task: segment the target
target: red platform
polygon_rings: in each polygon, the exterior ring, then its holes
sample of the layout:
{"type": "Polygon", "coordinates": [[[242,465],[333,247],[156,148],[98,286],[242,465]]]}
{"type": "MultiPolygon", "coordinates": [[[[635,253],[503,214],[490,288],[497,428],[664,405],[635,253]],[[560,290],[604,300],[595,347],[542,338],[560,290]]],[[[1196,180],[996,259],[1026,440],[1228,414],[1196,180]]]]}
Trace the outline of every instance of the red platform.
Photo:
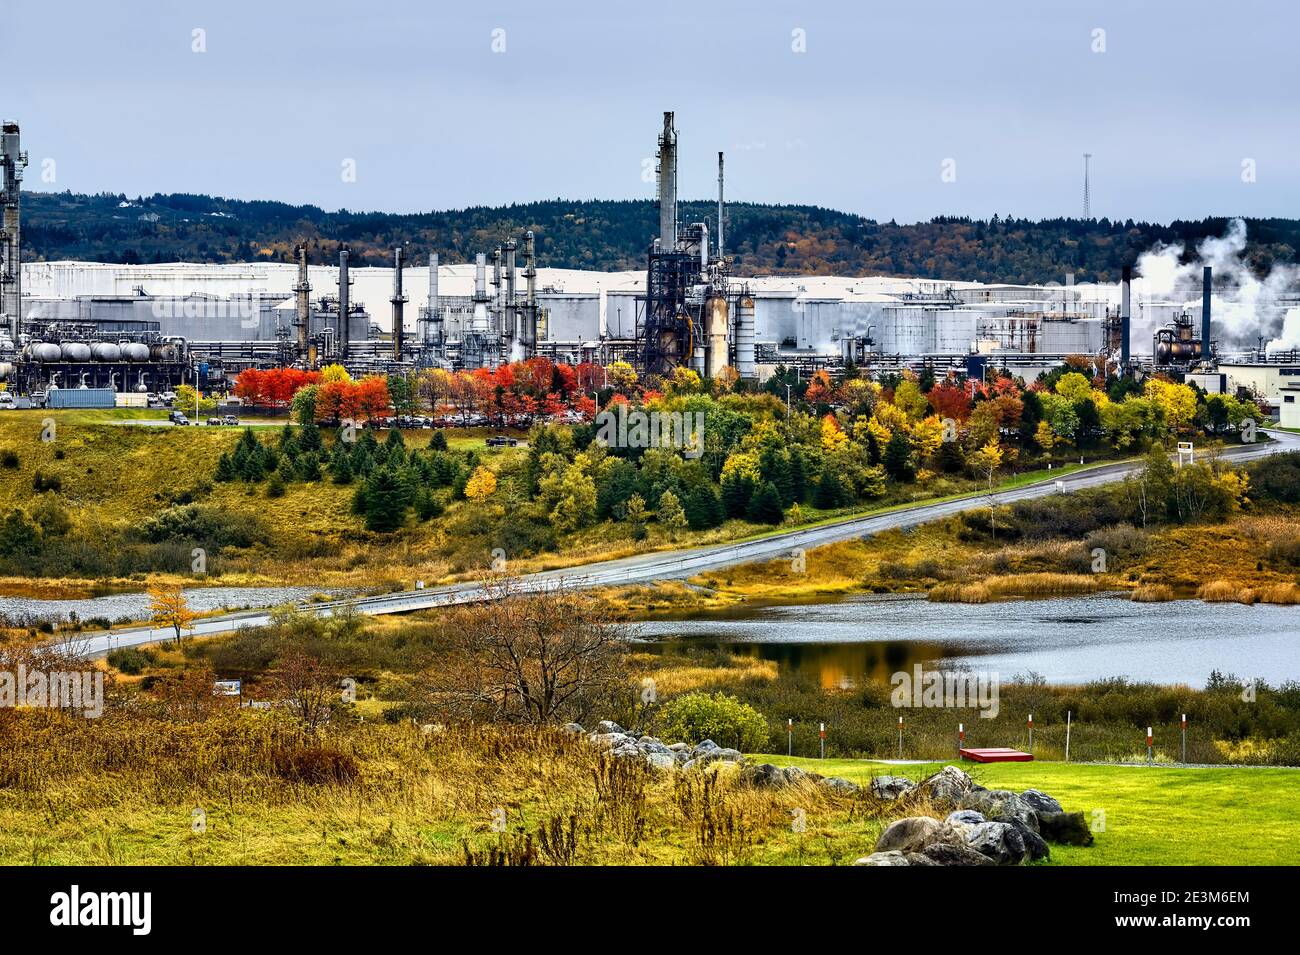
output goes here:
{"type": "Polygon", "coordinates": [[[1033,760],[1033,755],[1009,748],[991,748],[969,749],[959,749],[959,754],[962,758],[982,763],[1001,762],[1020,762],[1033,760]]]}

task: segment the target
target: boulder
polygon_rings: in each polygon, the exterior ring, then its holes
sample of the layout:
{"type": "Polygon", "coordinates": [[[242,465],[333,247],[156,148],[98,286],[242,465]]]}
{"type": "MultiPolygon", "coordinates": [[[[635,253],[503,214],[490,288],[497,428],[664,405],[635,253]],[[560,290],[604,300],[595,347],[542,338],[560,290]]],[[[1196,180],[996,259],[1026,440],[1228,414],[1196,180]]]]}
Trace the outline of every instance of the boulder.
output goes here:
{"type": "Polygon", "coordinates": [[[896,850],[907,852],[919,852],[929,845],[942,842],[957,844],[963,843],[963,835],[952,827],[934,818],[917,816],[898,820],[888,826],[881,834],[875,847],[875,852],[884,852],[896,850]]]}
{"type": "Polygon", "coordinates": [[[877,851],[870,855],[856,860],[852,865],[857,866],[907,866],[912,864],[902,851],[889,851],[881,852],[877,851]]]}
{"type": "Polygon", "coordinates": [[[726,748],[715,747],[699,753],[698,748],[693,757],[694,761],[700,765],[706,765],[718,761],[744,763],[744,757],[738,750],[726,748]]]}
{"type": "Polygon", "coordinates": [[[689,755],[692,748],[689,744],[680,742],[676,743],[668,744],[668,749],[676,753],[684,753],[689,755]]]}
{"type": "Polygon", "coordinates": [[[1040,812],[1038,816],[1040,833],[1047,841],[1071,845],[1088,846],[1092,845],[1094,840],[1085,816],[1083,812],[1040,812]]]}
{"type": "Polygon", "coordinates": [[[917,787],[918,793],[937,803],[947,805],[957,805],[963,797],[970,792],[973,784],[970,776],[956,766],[946,766],[937,773],[922,781],[917,787]]]}
{"type": "Polygon", "coordinates": [[[871,790],[878,798],[888,801],[894,800],[913,790],[916,786],[912,781],[903,777],[879,776],[872,779],[870,785],[871,790]]]}
{"type": "Polygon", "coordinates": [[[692,749],[692,757],[697,757],[708,751],[720,749],[716,743],[709,738],[695,745],[692,749]]]}
{"type": "Polygon", "coordinates": [[[1036,813],[1051,812],[1062,812],[1062,806],[1056,799],[1047,794],[1035,789],[1029,789],[1020,794],[1020,800],[1036,813]]]}
{"type": "Polygon", "coordinates": [[[575,734],[584,734],[585,732],[584,728],[579,724],[575,722],[572,722],[564,724],[563,729],[565,732],[575,734]]]}
{"type": "Polygon", "coordinates": [[[946,866],[990,866],[996,864],[991,859],[967,845],[963,845],[947,843],[935,843],[926,847],[921,854],[936,864],[946,866]]]}
{"type": "Polygon", "coordinates": [[[740,776],[741,782],[757,788],[783,788],[790,784],[785,772],[781,768],[771,764],[764,763],[744,767],[740,776]]]}
{"type": "MultiPolygon", "coordinates": [[[[803,782],[810,779],[814,774],[809,774],[797,767],[792,766],[783,768],[782,772],[787,782],[791,784],[795,784],[803,782]]],[[[814,781],[821,780],[818,776],[814,781]]]]}
{"type": "Polygon", "coordinates": [[[1029,805],[1022,801],[1019,795],[1009,790],[986,790],[978,792],[971,792],[964,795],[959,802],[959,807],[965,809],[973,809],[981,813],[990,820],[1001,816],[1011,816],[1017,818],[1032,830],[1038,831],[1039,827],[1037,815],[1029,805]]]}
{"type": "Polygon", "coordinates": [[[986,822],[969,828],[967,835],[967,844],[999,865],[1018,865],[1027,858],[1028,853],[1019,829],[1015,825],[999,822],[986,822]]]}
{"type": "Polygon", "coordinates": [[[1001,816],[992,821],[1007,823],[1016,827],[1019,831],[1030,861],[1035,861],[1047,858],[1051,855],[1047,844],[1036,831],[1032,829],[1016,816],[1001,816]]]}
{"type": "Polygon", "coordinates": [[[647,737],[643,737],[636,742],[637,747],[643,752],[650,753],[663,754],[672,760],[673,754],[666,745],[652,738],[647,737]]]}
{"type": "Polygon", "coordinates": [[[601,748],[612,750],[624,746],[630,746],[635,747],[635,741],[624,733],[593,733],[587,737],[590,743],[601,748]]]}
{"type": "Polygon", "coordinates": [[[597,722],[594,732],[600,734],[613,734],[628,735],[627,731],[617,723],[607,720],[597,722]]]}
{"type": "Polygon", "coordinates": [[[860,791],[860,787],[855,783],[849,780],[838,777],[832,777],[821,780],[820,784],[838,793],[845,795],[853,795],[860,791]]]}
{"type": "Polygon", "coordinates": [[[676,765],[676,761],[671,754],[654,752],[645,754],[646,763],[653,769],[660,771],[672,770],[676,765]]]}
{"type": "Polygon", "coordinates": [[[964,809],[954,811],[947,816],[945,820],[949,824],[959,823],[969,825],[977,825],[988,821],[982,813],[974,810],[964,809]]]}

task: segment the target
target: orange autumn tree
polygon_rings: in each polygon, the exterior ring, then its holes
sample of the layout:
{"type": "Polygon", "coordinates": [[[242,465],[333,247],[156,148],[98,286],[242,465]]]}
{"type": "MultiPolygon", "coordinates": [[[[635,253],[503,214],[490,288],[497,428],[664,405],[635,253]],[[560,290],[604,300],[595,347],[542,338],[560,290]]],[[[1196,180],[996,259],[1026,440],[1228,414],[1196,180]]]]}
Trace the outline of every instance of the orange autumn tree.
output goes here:
{"type": "Polygon", "coordinates": [[[195,615],[189,606],[183,590],[179,585],[160,583],[148,586],[150,621],[160,626],[172,628],[178,645],[182,642],[182,630],[187,629],[192,625],[195,615]]]}

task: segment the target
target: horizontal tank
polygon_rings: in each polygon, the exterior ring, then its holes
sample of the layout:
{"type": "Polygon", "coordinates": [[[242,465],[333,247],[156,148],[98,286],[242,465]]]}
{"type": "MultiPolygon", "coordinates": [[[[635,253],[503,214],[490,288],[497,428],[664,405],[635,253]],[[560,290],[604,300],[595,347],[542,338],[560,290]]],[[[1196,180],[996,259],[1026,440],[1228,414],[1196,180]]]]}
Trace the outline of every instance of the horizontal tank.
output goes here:
{"type": "Polygon", "coordinates": [[[117,344],[109,342],[98,342],[92,345],[91,350],[92,357],[97,361],[112,362],[120,361],[122,356],[121,347],[117,344]]]}
{"type": "Polygon", "coordinates": [[[154,343],[149,348],[150,357],[155,361],[169,362],[177,360],[178,354],[176,346],[170,342],[154,343]]]}
{"type": "Polygon", "coordinates": [[[59,345],[53,343],[33,342],[26,347],[25,353],[29,360],[44,363],[55,363],[61,360],[62,352],[59,345]]]}
{"type": "Polygon", "coordinates": [[[150,350],[148,345],[137,342],[125,342],[120,344],[121,354],[123,359],[129,362],[145,362],[149,360],[150,356],[150,350]]]}
{"type": "Polygon", "coordinates": [[[6,362],[0,362],[0,381],[6,381],[13,375],[14,367],[12,363],[6,362]]]}
{"type": "Polygon", "coordinates": [[[64,361],[75,362],[82,362],[89,361],[91,356],[91,347],[84,342],[66,341],[61,344],[61,356],[64,361]]]}

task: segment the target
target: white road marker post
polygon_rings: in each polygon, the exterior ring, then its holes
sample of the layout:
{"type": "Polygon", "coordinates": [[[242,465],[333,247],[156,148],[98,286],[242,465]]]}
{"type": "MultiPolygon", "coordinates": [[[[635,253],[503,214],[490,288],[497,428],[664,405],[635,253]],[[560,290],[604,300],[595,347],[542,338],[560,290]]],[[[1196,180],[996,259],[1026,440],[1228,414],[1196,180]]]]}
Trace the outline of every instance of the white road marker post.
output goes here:
{"type": "Polygon", "coordinates": [[[1032,713],[1030,713],[1027,720],[1028,732],[1028,751],[1031,756],[1033,753],[1033,720],[1032,713]]]}
{"type": "Polygon", "coordinates": [[[1181,716],[1181,762],[1187,763],[1186,752],[1187,718],[1187,716],[1184,712],[1181,716]]]}
{"type": "Polygon", "coordinates": [[[964,731],[964,724],[959,722],[958,731],[958,753],[957,753],[959,760],[961,757],[961,751],[964,747],[964,740],[965,736],[964,731]]]}
{"type": "Polygon", "coordinates": [[[820,722],[819,730],[820,758],[825,759],[825,741],[826,739],[825,724],[820,722]]]}
{"type": "Polygon", "coordinates": [[[787,723],[788,751],[788,756],[792,756],[793,725],[792,718],[788,718],[787,723]]]}
{"type": "Polygon", "coordinates": [[[1065,741],[1065,762],[1069,761],[1070,738],[1071,728],[1071,721],[1072,715],[1071,711],[1067,711],[1067,727],[1065,741]]]}
{"type": "Polygon", "coordinates": [[[898,757],[901,761],[903,757],[903,743],[904,721],[902,716],[900,715],[898,719],[898,732],[899,736],[898,757]]]}
{"type": "Polygon", "coordinates": [[[1147,729],[1147,737],[1146,739],[1148,754],[1147,753],[1148,763],[1153,762],[1153,731],[1150,725],[1147,729]]]}

